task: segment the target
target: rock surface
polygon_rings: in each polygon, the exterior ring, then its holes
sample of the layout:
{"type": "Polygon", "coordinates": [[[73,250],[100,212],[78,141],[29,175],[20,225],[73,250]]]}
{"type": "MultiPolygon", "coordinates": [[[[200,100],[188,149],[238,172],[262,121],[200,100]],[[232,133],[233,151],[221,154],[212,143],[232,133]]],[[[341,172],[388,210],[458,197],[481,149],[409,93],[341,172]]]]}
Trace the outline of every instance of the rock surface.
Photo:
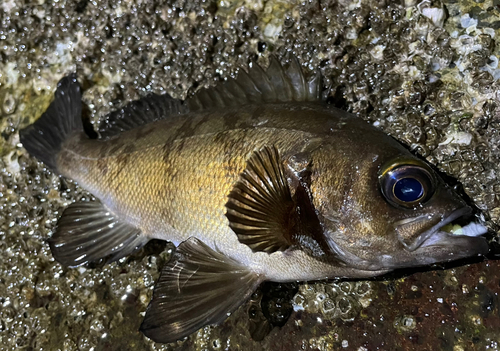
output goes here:
{"type": "MultiPolygon", "coordinates": [[[[204,328],[183,341],[169,345],[157,345],[137,331],[159,271],[170,255],[173,246],[154,243],[130,257],[114,264],[72,269],[63,268],[52,259],[46,240],[65,206],[79,198],[92,196],[70,181],[56,176],[30,157],[19,143],[18,130],[38,118],[50,102],[58,79],[75,70],[84,90],[84,115],[94,124],[109,112],[150,92],[166,93],[181,99],[200,87],[211,85],[234,74],[252,60],[266,65],[270,53],[282,58],[292,51],[308,69],[321,68],[332,89],[331,103],[358,115],[396,137],[463,185],[464,191],[480,210],[492,233],[500,226],[500,66],[500,5],[495,0],[424,1],[348,0],[326,1],[233,0],[121,1],[5,0],[0,3],[0,325],[0,350],[243,350],[499,350],[500,335],[500,264],[494,260],[474,263],[468,262],[417,272],[401,272],[373,281],[324,282],[263,288],[221,326],[204,328]]],[[[498,251],[497,238],[493,235],[491,259],[498,251]]]]}

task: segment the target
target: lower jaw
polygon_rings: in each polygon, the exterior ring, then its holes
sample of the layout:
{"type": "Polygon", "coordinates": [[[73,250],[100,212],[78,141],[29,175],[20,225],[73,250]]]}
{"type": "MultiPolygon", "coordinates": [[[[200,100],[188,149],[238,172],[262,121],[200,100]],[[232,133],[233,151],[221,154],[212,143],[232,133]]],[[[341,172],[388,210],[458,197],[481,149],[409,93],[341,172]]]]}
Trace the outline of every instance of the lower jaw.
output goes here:
{"type": "Polygon", "coordinates": [[[443,232],[446,236],[443,241],[448,239],[451,243],[438,243],[430,245],[423,245],[418,249],[423,251],[420,257],[428,257],[436,260],[432,263],[447,262],[470,257],[485,256],[489,251],[489,246],[487,240],[483,237],[458,237],[454,235],[443,232]]]}
{"type": "Polygon", "coordinates": [[[407,252],[398,257],[398,255],[381,257],[378,265],[379,269],[389,269],[391,270],[427,266],[439,263],[443,263],[480,256],[484,256],[488,253],[489,249],[488,243],[486,239],[482,237],[457,237],[447,233],[441,232],[445,235],[450,236],[449,240],[454,242],[451,244],[443,242],[446,238],[439,243],[434,243],[431,245],[421,246],[416,250],[412,252],[407,252]]]}

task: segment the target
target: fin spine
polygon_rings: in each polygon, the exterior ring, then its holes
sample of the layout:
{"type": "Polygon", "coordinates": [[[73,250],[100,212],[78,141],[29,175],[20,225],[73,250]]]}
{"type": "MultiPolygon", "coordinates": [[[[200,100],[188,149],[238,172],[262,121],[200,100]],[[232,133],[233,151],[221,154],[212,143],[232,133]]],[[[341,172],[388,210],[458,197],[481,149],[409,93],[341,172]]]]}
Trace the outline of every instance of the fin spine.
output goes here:
{"type": "Polygon", "coordinates": [[[248,73],[241,69],[236,78],[230,78],[226,81],[220,83],[215,87],[201,89],[185,101],[190,111],[204,110],[225,107],[238,107],[246,104],[288,102],[297,101],[319,102],[324,100],[327,93],[322,93],[322,83],[321,74],[319,70],[307,76],[304,73],[296,57],[292,55],[287,66],[283,66],[275,56],[271,56],[268,68],[265,70],[259,65],[255,63],[248,69],[248,73]]]}

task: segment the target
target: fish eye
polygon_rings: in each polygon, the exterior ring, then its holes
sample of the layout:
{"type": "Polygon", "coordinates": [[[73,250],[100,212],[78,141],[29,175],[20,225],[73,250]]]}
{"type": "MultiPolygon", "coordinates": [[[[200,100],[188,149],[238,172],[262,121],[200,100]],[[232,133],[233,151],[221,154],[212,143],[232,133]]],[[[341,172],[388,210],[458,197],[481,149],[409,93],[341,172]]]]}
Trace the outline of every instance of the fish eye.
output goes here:
{"type": "Polygon", "coordinates": [[[412,208],[427,201],[434,194],[434,181],[430,171],[422,166],[409,164],[407,165],[397,165],[389,169],[382,174],[380,178],[381,191],[389,203],[398,207],[412,208]]]}

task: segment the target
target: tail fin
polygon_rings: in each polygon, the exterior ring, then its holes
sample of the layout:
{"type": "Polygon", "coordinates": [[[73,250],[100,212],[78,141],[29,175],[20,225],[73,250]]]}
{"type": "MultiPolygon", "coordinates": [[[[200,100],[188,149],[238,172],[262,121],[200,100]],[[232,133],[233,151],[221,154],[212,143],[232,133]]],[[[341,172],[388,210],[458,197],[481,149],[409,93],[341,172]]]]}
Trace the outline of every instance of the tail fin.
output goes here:
{"type": "Polygon", "coordinates": [[[63,142],[73,134],[79,131],[83,131],[83,125],[81,117],[81,92],[80,87],[76,79],[76,74],[70,74],[59,81],[54,99],[48,108],[36,122],[20,131],[20,140],[24,147],[30,154],[46,164],[51,170],[57,170],[56,158],[63,142]]]}

